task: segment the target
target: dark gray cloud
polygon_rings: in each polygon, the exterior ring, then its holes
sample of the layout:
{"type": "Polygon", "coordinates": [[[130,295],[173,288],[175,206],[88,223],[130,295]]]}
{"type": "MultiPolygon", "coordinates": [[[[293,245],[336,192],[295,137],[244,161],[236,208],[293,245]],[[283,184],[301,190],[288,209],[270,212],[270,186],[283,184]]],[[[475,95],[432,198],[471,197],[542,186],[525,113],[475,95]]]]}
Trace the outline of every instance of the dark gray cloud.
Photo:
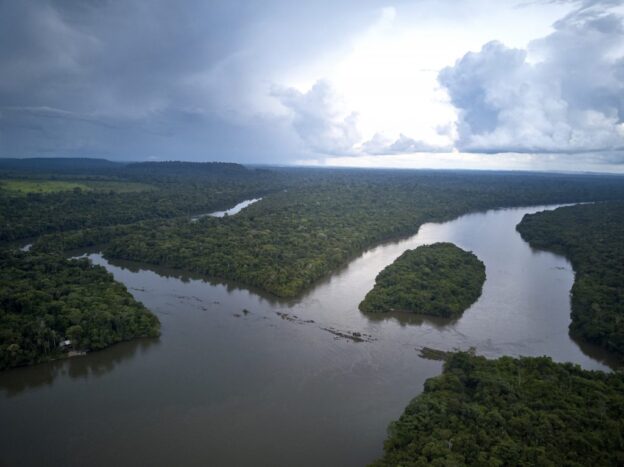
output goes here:
{"type": "Polygon", "coordinates": [[[275,74],[308,58],[371,20],[376,2],[366,0],[356,12],[349,1],[320,1],[301,5],[283,0],[261,2],[228,0],[200,1],[135,0],[120,2],[105,0],[66,1],[56,0],[34,0],[26,2],[0,1],[0,157],[51,154],[76,155],[97,155],[116,158],[236,159],[246,161],[278,161],[293,158],[292,151],[301,148],[285,120],[266,112],[268,96],[275,74]]]}
{"type": "Polygon", "coordinates": [[[39,156],[85,156],[137,160],[167,160],[171,159],[192,160],[227,160],[251,163],[257,162],[285,160],[291,155],[284,152],[284,148],[295,147],[297,143],[292,136],[288,122],[271,118],[271,127],[261,118],[248,118],[243,125],[225,121],[219,116],[203,113],[195,113],[169,109],[165,112],[140,119],[123,119],[116,117],[95,117],[47,108],[28,108],[8,109],[1,110],[0,146],[4,155],[28,156],[35,154],[39,156]]]}
{"type": "MultiPolygon", "coordinates": [[[[395,141],[376,136],[363,143],[357,129],[357,114],[340,106],[340,101],[323,79],[306,92],[275,86],[290,70],[300,68],[324,52],[350,47],[348,39],[377,21],[383,0],[320,0],[312,2],[229,0],[130,0],[121,2],[110,0],[0,0],[0,157],[55,155],[139,159],[234,160],[246,162],[284,162],[321,155],[404,154],[419,152],[446,152],[452,148],[434,146],[402,134],[395,141]]],[[[615,0],[553,1],[574,5],[575,11],[555,23],[553,34],[531,43],[528,50],[512,49],[498,42],[487,43],[480,52],[470,53],[439,74],[439,81],[447,88],[453,105],[459,110],[457,149],[486,153],[505,152],[595,153],[596,160],[619,161],[624,143],[624,71],[622,18],[609,7],[623,3],[615,0]]],[[[456,134],[447,127],[445,135],[456,134]]]]}
{"type": "Polygon", "coordinates": [[[554,24],[550,35],[530,43],[528,51],[509,48],[498,42],[487,43],[479,52],[468,53],[451,67],[444,68],[439,75],[439,82],[447,88],[453,105],[459,109],[458,135],[457,148],[462,151],[486,153],[514,152],[519,153],[608,153],[610,158],[624,159],[624,60],[624,29],[622,16],[607,8],[623,2],[587,1],[578,3],[578,8],[554,24]]]}

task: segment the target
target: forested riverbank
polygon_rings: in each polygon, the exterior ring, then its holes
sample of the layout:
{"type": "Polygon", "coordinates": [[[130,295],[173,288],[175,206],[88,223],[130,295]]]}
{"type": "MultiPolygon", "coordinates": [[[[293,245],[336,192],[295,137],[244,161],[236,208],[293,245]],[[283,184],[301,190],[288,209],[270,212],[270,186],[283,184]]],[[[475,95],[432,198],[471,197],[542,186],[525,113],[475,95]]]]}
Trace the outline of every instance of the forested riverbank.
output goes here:
{"type": "Polygon", "coordinates": [[[69,260],[50,254],[34,254],[0,249],[0,370],[52,360],[66,355],[70,350],[79,351],[99,350],[115,343],[139,337],[154,337],[159,335],[160,325],[158,319],[138,301],[102,267],[91,265],[87,259],[69,260]]]}
{"type": "Polygon", "coordinates": [[[624,196],[624,186],[615,184],[608,194],[605,185],[576,185],[565,180],[553,185],[552,180],[518,176],[495,176],[483,174],[402,174],[398,173],[352,174],[347,172],[328,175],[314,184],[269,195],[232,219],[205,219],[194,224],[173,221],[156,225],[147,223],[126,235],[114,235],[104,250],[109,257],[147,262],[195,272],[256,287],[280,297],[295,297],[366,249],[384,241],[412,234],[425,222],[447,220],[468,212],[502,206],[571,201],[579,196],[624,196]]]}
{"type": "Polygon", "coordinates": [[[468,212],[498,207],[604,199],[624,198],[624,185],[618,177],[606,177],[467,172],[330,170],[274,169],[275,179],[285,184],[236,216],[221,219],[205,218],[190,224],[187,217],[144,220],[140,222],[75,230],[44,237],[35,245],[35,250],[51,251],[99,245],[108,257],[146,262],[202,274],[259,288],[276,296],[287,298],[296,297],[361,252],[381,242],[413,234],[425,222],[448,220],[468,212]]]}
{"type": "Polygon", "coordinates": [[[572,289],[572,321],[570,327],[572,333],[600,345],[624,358],[624,203],[620,202],[577,205],[525,216],[517,228],[525,241],[536,248],[552,251],[565,256],[570,259],[576,273],[575,281],[572,289]]]}
{"type": "MultiPolygon", "coordinates": [[[[0,236],[6,240],[37,234],[31,254],[38,258],[61,258],[68,249],[98,246],[111,258],[135,260],[197,273],[258,288],[279,297],[296,297],[363,251],[381,242],[412,234],[425,222],[446,220],[468,212],[502,206],[624,198],[624,185],[619,177],[511,173],[274,169],[251,169],[235,164],[197,163],[83,164],[73,171],[66,171],[63,160],[44,164],[48,172],[19,169],[25,162],[0,169],[0,178],[13,183],[0,188],[0,217],[3,227],[0,236]],[[230,207],[246,197],[260,194],[265,197],[235,216],[220,218],[205,217],[197,222],[189,222],[191,212],[230,207]]],[[[103,340],[107,344],[129,336],[147,334],[143,331],[126,336],[122,333],[103,340]]],[[[98,338],[88,339],[84,348],[99,348],[98,338]]],[[[6,345],[16,344],[14,336],[3,340],[6,345]]],[[[24,361],[37,361],[37,357],[25,357],[24,361]]]]}
{"type": "Polygon", "coordinates": [[[441,375],[426,381],[423,393],[410,403],[398,421],[392,423],[384,448],[384,457],[373,464],[377,466],[482,465],[544,465],[553,466],[622,465],[624,461],[624,375],[583,370],[569,363],[557,364],[547,357],[514,359],[506,356],[492,361],[466,353],[457,353],[450,356],[441,375]]]}

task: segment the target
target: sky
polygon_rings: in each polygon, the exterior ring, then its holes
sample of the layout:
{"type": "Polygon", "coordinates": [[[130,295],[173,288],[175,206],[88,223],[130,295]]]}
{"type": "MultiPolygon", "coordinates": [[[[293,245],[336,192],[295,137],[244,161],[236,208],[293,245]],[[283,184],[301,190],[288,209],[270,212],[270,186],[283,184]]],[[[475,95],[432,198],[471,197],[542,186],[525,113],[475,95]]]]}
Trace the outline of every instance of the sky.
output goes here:
{"type": "Polygon", "coordinates": [[[393,1],[179,0],[36,0],[24,1],[0,0],[0,157],[99,157],[114,160],[177,160],[363,167],[500,169],[624,172],[624,0],[431,0],[393,1]]]}

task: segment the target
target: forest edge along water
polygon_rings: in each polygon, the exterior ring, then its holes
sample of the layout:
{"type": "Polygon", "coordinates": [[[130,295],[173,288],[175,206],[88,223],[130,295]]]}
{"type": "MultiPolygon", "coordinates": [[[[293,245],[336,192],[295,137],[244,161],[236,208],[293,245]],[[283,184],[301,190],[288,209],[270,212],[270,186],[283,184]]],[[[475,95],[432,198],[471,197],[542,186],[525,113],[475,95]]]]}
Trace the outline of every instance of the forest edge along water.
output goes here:
{"type": "Polygon", "coordinates": [[[422,225],[417,234],[400,241],[381,245],[368,250],[296,301],[274,301],[243,288],[163,271],[144,264],[110,261],[95,253],[88,255],[94,263],[103,265],[158,317],[162,324],[162,338],[127,342],[81,357],[7,371],[0,374],[0,411],[3,415],[4,434],[0,439],[0,461],[9,465],[57,464],[78,465],[106,465],[233,464],[362,465],[380,457],[388,423],[399,416],[409,401],[421,391],[425,380],[440,373],[443,363],[418,356],[423,347],[445,351],[474,347],[477,353],[486,356],[550,355],[555,361],[571,361],[589,369],[609,370],[614,363],[602,350],[576,342],[569,337],[570,289],[575,275],[565,257],[531,249],[514,229],[524,214],[557,207],[543,206],[494,210],[465,215],[448,222],[422,225]],[[477,255],[485,264],[487,276],[481,297],[457,320],[393,313],[378,315],[360,313],[357,305],[372,287],[377,274],[407,249],[436,242],[450,242],[477,255]]]}

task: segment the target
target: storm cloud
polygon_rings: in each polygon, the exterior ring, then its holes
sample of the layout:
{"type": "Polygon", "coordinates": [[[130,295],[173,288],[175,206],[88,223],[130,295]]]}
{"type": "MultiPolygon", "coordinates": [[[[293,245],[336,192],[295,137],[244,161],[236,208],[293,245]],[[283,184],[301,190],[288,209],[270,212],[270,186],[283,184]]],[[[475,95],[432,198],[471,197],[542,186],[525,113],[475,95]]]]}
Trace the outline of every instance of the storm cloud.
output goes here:
{"type": "Polygon", "coordinates": [[[290,157],[300,144],[289,123],[270,107],[275,105],[270,94],[279,72],[302,61],[330,41],[338,40],[370,19],[367,8],[360,14],[354,13],[347,2],[331,2],[333,15],[327,16],[329,1],[300,6],[284,1],[253,2],[136,0],[125,2],[90,0],[79,2],[55,0],[36,0],[28,2],[0,1],[0,156],[73,155],[142,159],[146,158],[259,161],[279,162],[290,157]]]}
{"type": "MultiPolygon", "coordinates": [[[[508,45],[489,36],[468,46],[455,39],[451,48],[429,43],[430,29],[416,56],[435,61],[434,69],[392,49],[373,49],[380,68],[363,68],[372,78],[357,70],[346,76],[376,89],[359,87],[357,97],[375,102],[375,91],[387,86],[384,77],[401,75],[391,64],[414,60],[415,68],[426,70],[437,89],[427,89],[422,80],[412,85],[413,95],[443,95],[447,112],[429,113],[427,98],[400,108],[386,106],[358,108],[357,99],[342,99],[351,82],[343,80],[341,90],[330,79],[358,48],[355,37],[380,38],[428,28],[437,21],[451,32],[471,25],[456,22],[475,8],[486,13],[494,8],[486,0],[434,0],[385,2],[378,0],[321,0],[313,2],[268,1],[134,0],[119,2],[108,0],[34,0],[26,2],[0,1],[0,157],[89,156],[131,160],[225,160],[249,163],[282,163],[343,157],[413,155],[448,153],[510,153],[564,155],[591,154],[592,160],[613,164],[624,163],[624,30],[620,0],[526,2],[537,12],[544,4],[563,8],[551,28],[522,41],[508,45]],[[411,113],[419,116],[412,125],[402,125],[411,113]],[[431,114],[431,128],[421,131],[431,114]],[[444,51],[444,62],[437,57],[437,50],[444,51]]],[[[520,3],[510,0],[496,11],[515,9],[520,3]]]]}

